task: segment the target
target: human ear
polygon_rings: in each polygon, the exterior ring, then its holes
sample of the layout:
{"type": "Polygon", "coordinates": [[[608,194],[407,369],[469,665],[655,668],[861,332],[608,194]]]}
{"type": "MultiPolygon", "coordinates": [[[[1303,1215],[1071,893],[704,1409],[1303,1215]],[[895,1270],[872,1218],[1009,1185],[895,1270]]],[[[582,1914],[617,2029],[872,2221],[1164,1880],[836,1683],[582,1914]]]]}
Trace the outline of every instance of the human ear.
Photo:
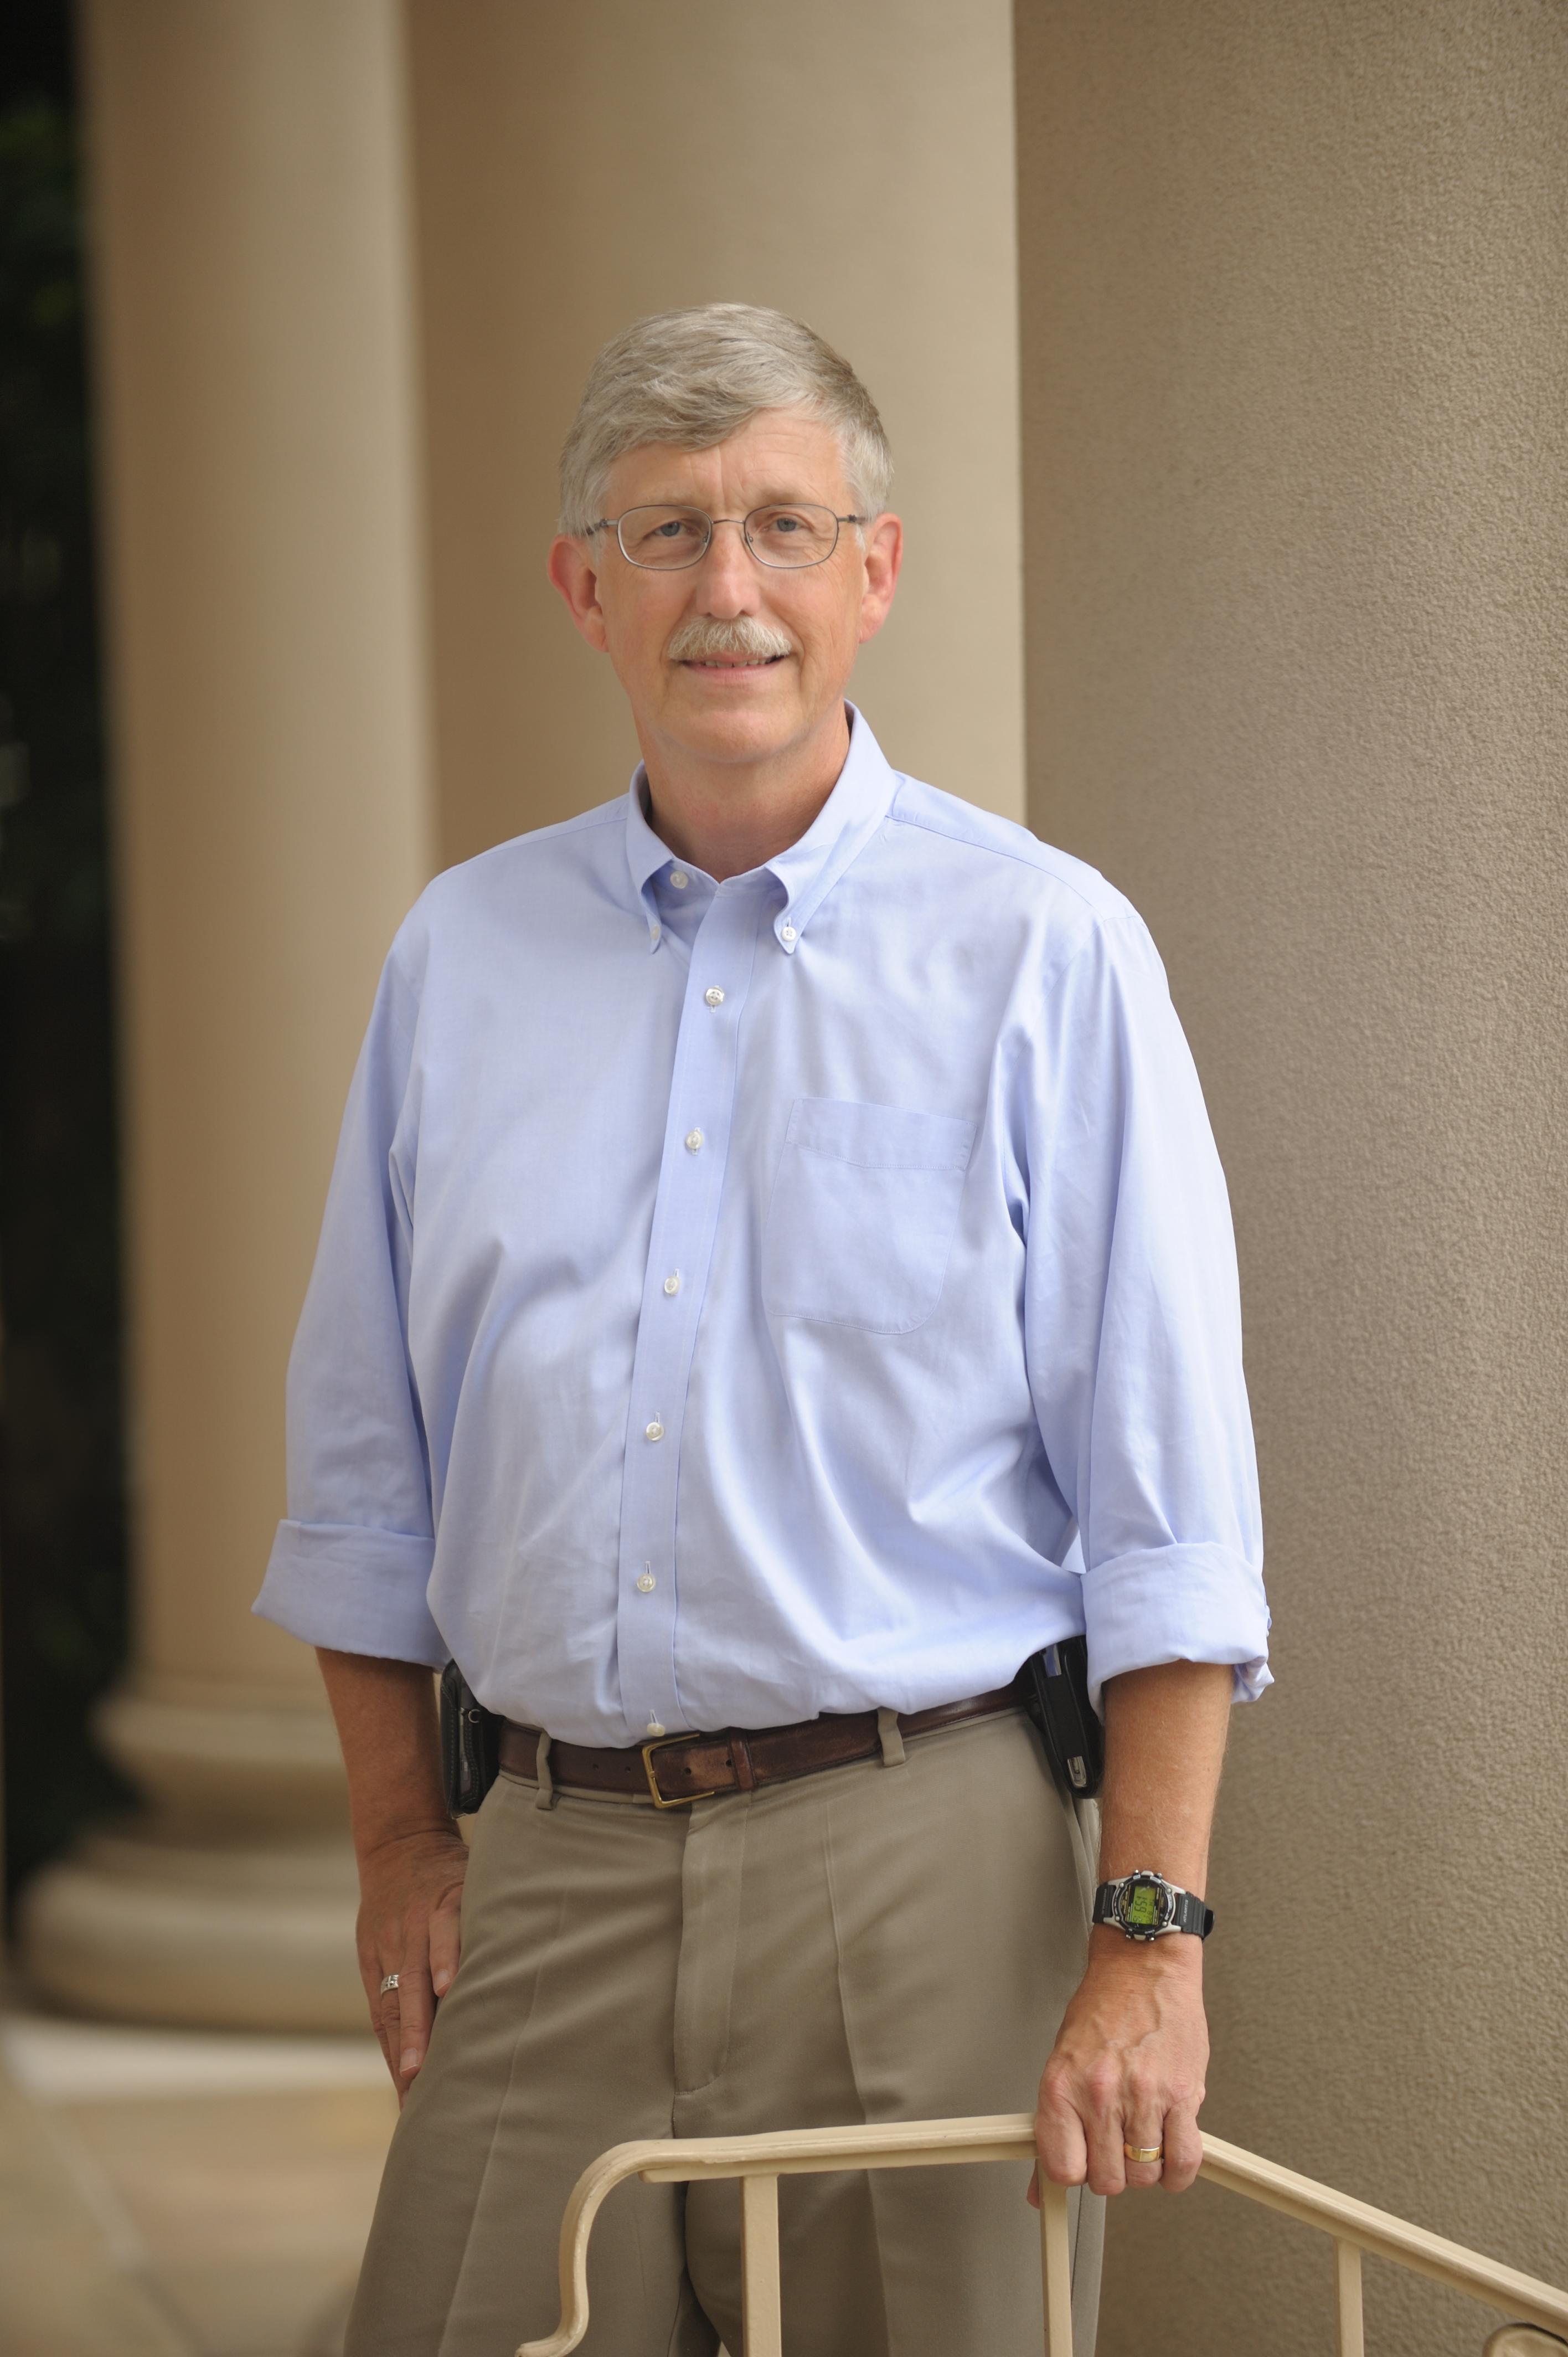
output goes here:
{"type": "Polygon", "coordinates": [[[885,621],[891,608],[902,561],[903,533],[900,518],[891,513],[884,513],[865,529],[865,588],[863,594],[857,640],[862,644],[876,634],[885,621]]]}
{"type": "Polygon", "coordinates": [[[591,556],[588,541],[561,533],[552,543],[546,565],[549,578],[561,596],[579,633],[596,651],[607,652],[607,640],[603,612],[597,598],[597,572],[591,556]]]}

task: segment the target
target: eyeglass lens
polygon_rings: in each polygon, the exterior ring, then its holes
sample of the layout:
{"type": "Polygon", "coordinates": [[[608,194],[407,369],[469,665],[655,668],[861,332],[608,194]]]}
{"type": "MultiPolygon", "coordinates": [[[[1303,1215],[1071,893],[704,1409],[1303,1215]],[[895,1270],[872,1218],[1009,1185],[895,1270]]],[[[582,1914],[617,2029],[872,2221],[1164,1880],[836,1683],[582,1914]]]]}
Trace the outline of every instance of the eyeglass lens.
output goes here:
{"type": "MultiPolygon", "coordinates": [[[[746,517],[743,528],[748,547],[761,564],[783,569],[799,569],[822,563],[833,553],[839,531],[838,520],[832,509],[810,503],[760,507],[746,517]]],[[[650,505],[628,510],[618,521],[618,535],[623,554],[631,564],[650,569],[678,569],[699,563],[711,541],[713,526],[705,512],[693,509],[650,505]]]]}

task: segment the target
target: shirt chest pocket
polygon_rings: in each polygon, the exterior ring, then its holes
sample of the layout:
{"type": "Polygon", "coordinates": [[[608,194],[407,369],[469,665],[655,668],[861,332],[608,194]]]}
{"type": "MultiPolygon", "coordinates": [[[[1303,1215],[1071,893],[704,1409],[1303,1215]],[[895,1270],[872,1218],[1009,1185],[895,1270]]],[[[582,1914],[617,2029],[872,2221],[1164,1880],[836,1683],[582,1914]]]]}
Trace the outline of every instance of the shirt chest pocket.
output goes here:
{"type": "Polygon", "coordinates": [[[942,1291],[975,1125],[967,1120],[877,1104],[802,1097],[793,1106],[761,1246],[764,1308],[769,1317],[844,1325],[881,1334],[908,1332],[932,1314],[942,1291]]]}

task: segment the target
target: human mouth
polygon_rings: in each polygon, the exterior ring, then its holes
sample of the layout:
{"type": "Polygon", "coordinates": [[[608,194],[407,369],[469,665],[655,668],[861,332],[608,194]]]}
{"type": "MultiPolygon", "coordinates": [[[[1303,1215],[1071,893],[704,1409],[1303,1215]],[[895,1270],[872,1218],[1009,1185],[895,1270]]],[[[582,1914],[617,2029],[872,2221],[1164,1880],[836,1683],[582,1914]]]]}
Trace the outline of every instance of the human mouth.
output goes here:
{"type": "Polygon", "coordinates": [[[771,656],[758,659],[714,657],[686,659],[684,667],[713,672],[746,670],[753,671],[766,669],[786,659],[782,656],[771,656]]]}

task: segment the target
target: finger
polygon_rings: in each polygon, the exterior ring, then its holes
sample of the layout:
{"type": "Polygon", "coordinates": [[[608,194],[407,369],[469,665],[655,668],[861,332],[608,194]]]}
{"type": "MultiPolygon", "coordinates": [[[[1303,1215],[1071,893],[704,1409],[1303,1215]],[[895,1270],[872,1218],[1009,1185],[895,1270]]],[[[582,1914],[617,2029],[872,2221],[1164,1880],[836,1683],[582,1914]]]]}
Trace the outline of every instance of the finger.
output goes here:
{"type": "Polygon", "coordinates": [[[411,1970],[405,1965],[401,1976],[399,2029],[397,2040],[398,2072],[401,2081],[411,2082],[424,2062],[434,2015],[434,2000],[428,1971],[424,1968],[411,1970]]]}
{"type": "Polygon", "coordinates": [[[431,1919],[429,1939],[429,1957],[433,1991],[437,1998],[444,1996],[456,1975],[460,1955],[460,1891],[444,1901],[431,1919]]]}
{"type": "Polygon", "coordinates": [[[1165,2160],[1161,2179],[1164,2189],[1176,2193],[1188,2189],[1197,2177],[1203,2158],[1203,2145],[1194,2111],[1172,2109],[1166,2115],[1165,2123],[1165,2160]]]}
{"type": "Polygon", "coordinates": [[[383,1967],[374,1949],[361,1947],[359,1953],[359,1967],[366,1996],[370,2021],[390,2071],[395,2081],[396,2070],[385,2013],[386,1998],[381,1987],[383,1967]]]}
{"type": "Polygon", "coordinates": [[[1165,2115],[1159,2104],[1147,2098],[1136,2098],[1129,2104],[1122,2127],[1124,2181],[1129,2189],[1145,2188],[1161,2182],[1166,2147],[1165,2115]],[[1138,2152],[1147,2152],[1154,2157],[1146,2160],[1133,2158],[1138,2152]]]}
{"type": "MultiPolygon", "coordinates": [[[[395,2084],[399,2083],[400,1994],[396,1987],[383,1991],[380,1985],[381,1975],[378,1975],[376,1993],[373,2002],[373,2018],[378,2038],[385,2061],[395,2084]]],[[[396,1966],[390,1964],[386,1967],[387,1975],[394,1972],[396,1966]]]]}
{"type": "Polygon", "coordinates": [[[411,1926],[405,1937],[403,1961],[399,1969],[399,2026],[397,2034],[398,2076],[404,2088],[421,2068],[426,2052],[434,2010],[428,1959],[428,1943],[423,1929],[416,1933],[411,1926]]]}
{"type": "Polygon", "coordinates": [[[1114,2113],[1092,2112],[1086,2124],[1088,2159],[1085,2181],[1092,2191],[1108,2196],[1117,2195],[1126,2189],[1128,2164],[1124,2157],[1122,2117],[1119,2110],[1114,2113]]]}
{"type": "MultiPolygon", "coordinates": [[[[1048,2068],[1042,2082],[1035,2125],[1037,2158],[1048,2180],[1068,2186],[1083,2183],[1087,2172],[1088,2152],[1083,2121],[1073,2100],[1067,2075],[1048,2068]]],[[[1037,2190],[1030,2198],[1037,2202],[1037,2190]]]]}
{"type": "Polygon", "coordinates": [[[1127,2103],[1122,2066],[1116,2056],[1107,2052],[1081,2075],[1078,2092],[1078,2103],[1087,2145],[1086,2181],[1092,2191],[1109,2196],[1123,2191],[1126,2182],[1122,2122],[1127,2103]]]}

